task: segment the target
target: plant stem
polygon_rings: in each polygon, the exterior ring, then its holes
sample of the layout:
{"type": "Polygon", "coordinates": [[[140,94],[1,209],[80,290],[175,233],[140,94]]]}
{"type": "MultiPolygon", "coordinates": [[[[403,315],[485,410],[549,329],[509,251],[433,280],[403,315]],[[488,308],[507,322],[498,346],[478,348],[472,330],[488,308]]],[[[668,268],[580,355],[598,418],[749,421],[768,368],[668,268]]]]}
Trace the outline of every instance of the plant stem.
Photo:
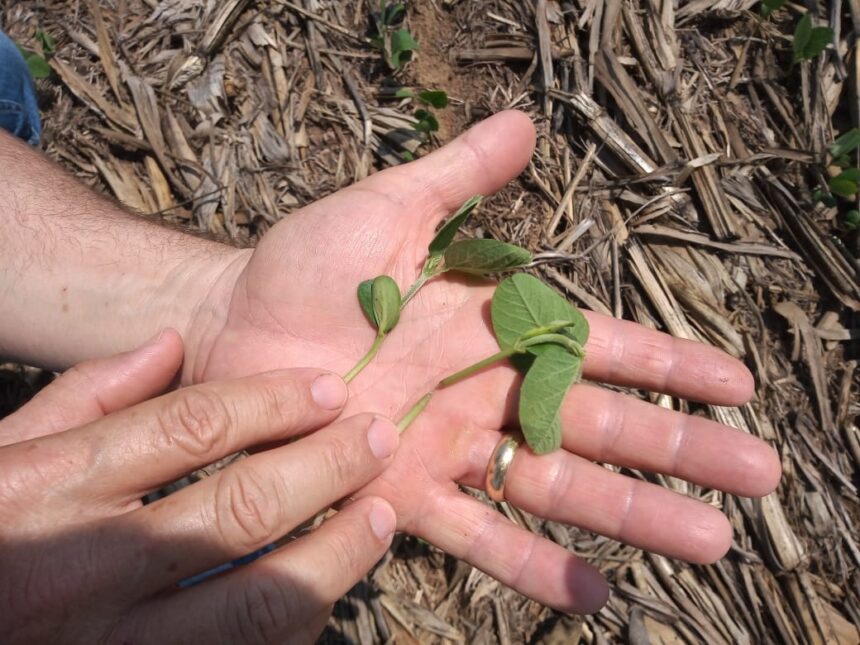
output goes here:
{"type": "Polygon", "coordinates": [[[443,379],[439,383],[438,387],[446,387],[454,384],[462,380],[488,366],[500,361],[504,360],[517,353],[522,353],[522,349],[518,347],[511,347],[503,350],[466,368],[463,369],[443,379]]]}
{"type": "Polygon", "coordinates": [[[418,291],[430,278],[434,277],[434,275],[430,275],[423,272],[418,279],[412,284],[404,295],[401,301],[401,312],[410,300],[415,296],[418,291]]]}
{"type": "Polygon", "coordinates": [[[380,332],[376,337],[371,347],[365,356],[344,376],[344,380],[346,383],[350,383],[372,360],[378,352],[385,338],[385,334],[380,332]]]}
{"type": "MultiPolygon", "coordinates": [[[[584,357],[584,350],[578,342],[564,335],[552,333],[544,333],[548,330],[559,329],[569,325],[561,323],[535,329],[521,337],[514,346],[502,350],[439,381],[436,387],[438,389],[450,386],[495,363],[505,360],[514,355],[525,353],[527,347],[549,343],[561,345],[573,354],[580,357],[584,357]]],[[[431,399],[433,391],[423,396],[404,416],[397,425],[401,433],[407,428],[424,409],[431,399]]],[[[376,351],[372,350],[366,363],[376,351]]],[[[425,282],[427,278],[422,273],[425,282]]]]}
{"type": "Polygon", "coordinates": [[[432,392],[431,392],[424,395],[401,419],[397,424],[399,432],[402,433],[415,419],[422,412],[429,402],[432,396],[432,392]]]}

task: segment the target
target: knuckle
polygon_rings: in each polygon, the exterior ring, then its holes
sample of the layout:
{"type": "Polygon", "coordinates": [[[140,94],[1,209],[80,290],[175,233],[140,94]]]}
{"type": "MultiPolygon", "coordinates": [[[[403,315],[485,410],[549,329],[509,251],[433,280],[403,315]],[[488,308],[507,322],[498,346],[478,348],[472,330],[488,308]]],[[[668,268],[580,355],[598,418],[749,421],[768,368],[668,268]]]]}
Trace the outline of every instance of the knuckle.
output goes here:
{"type": "Polygon", "coordinates": [[[556,459],[546,474],[547,480],[544,510],[548,513],[553,509],[563,508],[564,502],[573,486],[573,468],[567,460],[556,459]]]}
{"type": "Polygon", "coordinates": [[[252,469],[240,466],[224,470],[216,483],[215,498],[215,525],[221,536],[229,544],[241,550],[250,551],[276,537],[281,517],[279,498],[276,486],[252,469]]]}
{"type": "Polygon", "coordinates": [[[189,388],[175,393],[159,411],[157,418],[158,429],[166,443],[171,446],[175,446],[196,457],[205,457],[216,453],[221,445],[226,443],[228,433],[234,424],[234,415],[219,394],[204,388],[189,388]]]}
{"type": "Polygon", "coordinates": [[[232,598],[228,596],[229,608],[224,615],[228,617],[226,633],[235,635],[234,642],[251,643],[270,642],[281,634],[288,625],[293,604],[293,600],[287,586],[270,576],[262,575],[245,584],[237,587],[232,598]]]}
{"type": "Polygon", "coordinates": [[[331,435],[325,441],[323,450],[319,454],[323,462],[323,472],[327,473],[327,478],[337,490],[341,490],[355,479],[357,450],[349,440],[341,436],[331,435]]]}
{"type": "Polygon", "coordinates": [[[360,568],[366,557],[362,557],[363,552],[362,545],[366,543],[358,538],[359,532],[350,528],[357,529],[355,521],[351,526],[343,526],[329,533],[326,537],[325,546],[327,553],[326,561],[332,564],[332,570],[340,571],[344,577],[349,577],[360,568]]]}
{"type": "Polygon", "coordinates": [[[307,398],[302,386],[295,382],[291,381],[286,384],[281,384],[277,386],[267,385],[255,389],[256,394],[255,398],[259,407],[263,420],[267,427],[282,429],[285,424],[293,424],[298,420],[305,418],[310,411],[306,402],[307,398]]]}

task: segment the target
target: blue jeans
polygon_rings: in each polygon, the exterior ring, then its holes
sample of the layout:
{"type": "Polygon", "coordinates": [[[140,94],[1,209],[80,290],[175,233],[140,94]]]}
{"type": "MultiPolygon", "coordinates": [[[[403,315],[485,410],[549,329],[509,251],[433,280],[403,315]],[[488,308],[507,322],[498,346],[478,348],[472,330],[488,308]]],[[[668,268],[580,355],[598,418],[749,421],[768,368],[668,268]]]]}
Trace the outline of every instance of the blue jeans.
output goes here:
{"type": "Polygon", "coordinates": [[[41,123],[32,79],[27,64],[15,44],[0,30],[0,127],[33,145],[38,144],[41,134],[41,123]]]}

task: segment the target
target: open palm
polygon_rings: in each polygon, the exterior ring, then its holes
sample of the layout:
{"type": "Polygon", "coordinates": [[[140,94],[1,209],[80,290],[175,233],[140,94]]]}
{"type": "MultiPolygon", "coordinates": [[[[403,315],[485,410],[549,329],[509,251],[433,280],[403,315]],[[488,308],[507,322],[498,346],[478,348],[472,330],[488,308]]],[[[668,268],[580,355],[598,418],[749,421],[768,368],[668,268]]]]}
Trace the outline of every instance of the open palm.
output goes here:
{"type": "MultiPolygon", "coordinates": [[[[192,380],[212,380],[289,366],[317,366],[345,374],[369,348],[375,333],[359,308],[354,291],[361,281],[383,273],[394,277],[403,291],[417,276],[438,223],[472,194],[492,194],[524,168],[533,149],[534,131],[525,115],[509,112],[495,116],[423,160],[379,173],[297,212],[267,232],[256,249],[229,271],[227,295],[211,304],[214,315],[197,329],[199,350],[187,362],[192,380]]],[[[520,448],[507,477],[506,496],[510,503],[542,517],[575,525],[654,551],[696,562],[712,562],[723,555],[731,541],[731,526],[718,510],[654,485],[607,471],[595,461],[668,474],[741,495],[764,495],[775,487],[781,470],[774,452],[758,439],[702,418],[683,415],[594,385],[580,384],[572,388],[562,412],[563,450],[540,457],[520,448]]],[[[405,434],[395,463],[364,492],[385,496],[398,510],[400,528],[423,538],[545,604],[570,611],[596,611],[606,599],[606,585],[596,571],[559,546],[514,525],[494,509],[460,491],[458,484],[482,488],[485,468],[503,427],[516,423],[516,371],[501,364],[439,393],[405,434]]],[[[498,351],[487,316],[492,284],[445,277],[430,282],[408,306],[374,362],[353,381],[347,413],[373,411],[396,418],[444,376],[498,351]]],[[[717,350],[603,316],[588,313],[591,329],[585,366],[586,379],[653,390],[725,406],[743,403],[752,395],[752,377],[743,365],[717,350]]]]}

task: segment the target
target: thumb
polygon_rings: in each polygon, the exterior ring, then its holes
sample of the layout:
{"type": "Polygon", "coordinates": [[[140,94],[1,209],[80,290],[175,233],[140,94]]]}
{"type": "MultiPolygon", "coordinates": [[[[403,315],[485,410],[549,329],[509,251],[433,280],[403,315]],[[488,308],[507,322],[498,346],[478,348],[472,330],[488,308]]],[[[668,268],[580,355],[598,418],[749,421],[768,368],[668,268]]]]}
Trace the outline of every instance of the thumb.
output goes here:
{"type": "Polygon", "coordinates": [[[472,127],[451,142],[419,160],[391,168],[372,175],[355,187],[362,189],[377,189],[387,194],[394,194],[399,201],[409,206],[405,212],[415,214],[433,227],[475,194],[490,195],[499,190],[521,173],[528,164],[535,146],[535,129],[527,114],[513,110],[508,110],[494,115],[472,127]]]}
{"type": "Polygon", "coordinates": [[[105,358],[80,363],[66,371],[19,410],[0,421],[0,446],[7,445],[38,437],[63,431],[86,424],[113,412],[148,399],[162,392],[169,386],[181,364],[183,356],[183,344],[179,333],[172,329],[166,329],[157,336],[135,350],[105,358]]]}

